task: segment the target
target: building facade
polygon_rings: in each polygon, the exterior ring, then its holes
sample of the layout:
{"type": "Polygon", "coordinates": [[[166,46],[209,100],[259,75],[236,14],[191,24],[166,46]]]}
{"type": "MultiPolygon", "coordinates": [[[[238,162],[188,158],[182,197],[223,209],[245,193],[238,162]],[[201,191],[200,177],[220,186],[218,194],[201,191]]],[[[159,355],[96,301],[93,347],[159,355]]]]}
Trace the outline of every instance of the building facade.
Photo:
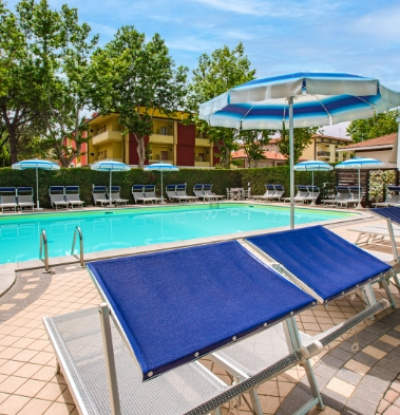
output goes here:
{"type": "Polygon", "coordinates": [[[384,136],[378,137],[360,142],[351,144],[337,149],[338,153],[345,153],[353,155],[356,157],[364,157],[377,159],[385,163],[385,167],[390,168],[400,168],[400,162],[398,142],[398,133],[393,133],[384,136]]]}
{"type": "Polygon", "coordinates": [[[319,135],[317,134],[312,136],[312,140],[310,144],[303,152],[301,158],[303,160],[316,160],[323,161],[327,163],[337,163],[343,161],[347,155],[342,152],[337,152],[337,149],[351,142],[351,138],[345,138],[323,135],[319,135]]]}
{"type": "MultiPolygon", "coordinates": [[[[187,125],[182,122],[184,114],[179,112],[176,119],[171,119],[157,112],[153,118],[153,134],[144,138],[148,149],[145,165],[162,161],[182,167],[210,168],[216,164],[215,147],[210,143],[208,138],[197,131],[194,125],[187,125]]],[[[79,158],[78,165],[91,164],[104,159],[112,159],[134,166],[139,164],[136,139],[132,133],[124,133],[124,127],[119,124],[119,114],[110,114],[105,116],[96,115],[88,121],[89,127],[89,140],[84,151],[86,155],[79,158]]]]}
{"type": "MultiPolygon", "coordinates": [[[[350,139],[323,135],[313,135],[311,142],[307,148],[303,152],[298,161],[318,160],[330,163],[335,163],[343,161],[346,157],[346,152],[337,153],[337,149],[350,142],[350,139]]],[[[259,160],[256,167],[274,167],[286,164],[287,158],[279,151],[280,137],[270,139],[268,143],[264,148],[263,154],[265,158],[264,160],[259,160]]],[[[247,157],[243,149],[239,149],[238,151],[232,153],[232,159],[236,161],[240,162],[240,167],[245,168],[249,167],[247,157]]]]}

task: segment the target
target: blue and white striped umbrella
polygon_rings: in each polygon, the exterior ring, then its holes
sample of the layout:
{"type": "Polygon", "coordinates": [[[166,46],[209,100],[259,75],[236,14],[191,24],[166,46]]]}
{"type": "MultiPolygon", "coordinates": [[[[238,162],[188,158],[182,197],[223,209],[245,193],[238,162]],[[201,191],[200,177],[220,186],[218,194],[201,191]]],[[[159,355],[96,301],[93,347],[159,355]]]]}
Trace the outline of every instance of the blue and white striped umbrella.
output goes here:
{"type": "Polygon", "coordinates": [[[18,162],[12,165],[13,169],[21,170],[28,169],[36,169],[36,207],[38,211],[40,209],[39,198],[38,173],[38,169],[49,170],[59,170],[60,166],[59,165],[47,160],[33,159],[30,160],[26,160],[18,162]]]}
{"type": "Polygon", "coordinates": [[[104,171],[109,172],[109,191],[110,207],[112,204],[112,200],[111,196],[112,192],[112,172],[118,172],[127,171],[131,170],[131,167],[121,162],[116,161],[112,160],[103,160],[91,165],[91,169],[97,171],[104,171]]]}
{"type": "Polygon", "coordinates": [[[368,118],[378,113],[400,106],[400,94],[386,88],[376,79],[347,74],[317,73],[297,73],[293,74],[253,80],[236,87],[213,99],[200,105],[199,117],[208,122],[210,126],[226,127],[246,130],[261,129],[282,129],[284,124],[288,125],[289,133],[291,218],[290,228],[294,228],[294,157],[293,128],[316,126],[321,126],[359,119],[368,118]]]}
{"type": "Polygon", "coordinates": [[[317,160],[308,160],[310,161],[301,162],[295,165],[294,168],[295,171],[311,171],[312,173],[312,186],[314,186],[314,171],[326,171],[333,170],[333,167],[329,164],[325,162],[317,160]]]}
{"type": "Polygon", "coordinates": [[[351,159],[346,160],[336,165],[335,169],[358,169],[358,176],[359,198],[359,203],[357,208],[361,208],[361,178],[360,169],[369,169],[380,168],[384,167],[384,163],[381,161],[376,159],[370,158],[355,157],[351,159]]]}
{"type": "Polygon", "coordinates": [[[179,168],[176,166],[168,163],[160,162],[159,163],[155,163],[147,166],[144,168],[144,171],[160,171],[161,173],[161,204],[164,204],[163,191],[163,172],[167,171],[179,171],[179,168]]]}
{"type": "Polygon", "coordinates": [[[297,164],[294,166],[294,170],[299,171],[326,171],[333,170],[333,167],[329,164],[325,162],[317,160],[308,160],[310,161],[301,162],[297,164]]]}

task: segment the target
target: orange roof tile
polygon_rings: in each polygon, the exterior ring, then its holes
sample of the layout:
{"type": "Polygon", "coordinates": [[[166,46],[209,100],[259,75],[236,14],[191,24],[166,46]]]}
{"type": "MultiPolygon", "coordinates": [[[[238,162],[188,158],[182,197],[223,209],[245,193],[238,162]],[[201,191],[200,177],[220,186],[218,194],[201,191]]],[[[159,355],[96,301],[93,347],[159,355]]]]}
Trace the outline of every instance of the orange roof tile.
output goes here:
{"type": "Polygon", "coordinates": [[[353,143],[347,146],[343,147],[340,148],[343,149],[361,149],[365,147],[376,147],[389,146],[393,146],[397,138],[397,133],[394,133],[386,135],[380,137],[374,138],[360,142],[357,143],[353,143]]]}
{"type": "MultiPolygon", "coordinates": [[[[285,160],[288,158],[282,154],[278,152],[272,151],[264,151],[263,154],[268,160],[285,160]]],[[[242,149],[241,149],[232,153],[232,159],[248,158],[244,150],[242,149]]]]}

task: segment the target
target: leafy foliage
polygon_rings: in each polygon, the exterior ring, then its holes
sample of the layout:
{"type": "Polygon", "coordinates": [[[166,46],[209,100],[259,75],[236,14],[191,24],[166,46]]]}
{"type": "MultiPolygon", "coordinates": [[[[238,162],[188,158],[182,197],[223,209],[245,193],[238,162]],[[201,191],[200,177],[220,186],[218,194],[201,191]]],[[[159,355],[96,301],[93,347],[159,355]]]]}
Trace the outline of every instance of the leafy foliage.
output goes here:
{"type": "MultiPolygon", "coordinates": [[[[311,142],[311,138],[313,135],[318,133],[319,127],[309,127],[307,128],[295,128],[293,132],[294,138],[294,163],[296,163],[302,154],[304,150],[308,147],[311,142]]],[[[287,156],[287,163],[290,163],[289,152],[290,154],[289,145],[289,130],[283,128],[281,134],[282,139],[280,143],[280,151],[283,155],[287,156]]]]}
{"type": "Polygon", "coordinates": [[[389,111],[377,114],[372,118],[352,121],[349,125],[346,131],[351,137],[353,142],[359,142],[393,133],[397,132],[398,128],[398,124],[395,119],[400,116],[400,111],[398,108],[397,110],[389,111]]]}
{"type": "Polygon", "coordinates": [[[84,142],[81,112],[90,102],[88,91],[88,58],[97,41],[97,37],[87,41],[91,28],[86,24],[79,25],[77,10],[63,5],[60,11],[50,9],[46,0],[36,3],[32,0],[22,0],[17,5],[15,14],[5,9],[4,4],[0,3],[0,72],[1,79],[0,102],[0,114],[7,128],[12,163],[16,162],[19,154],[26,154],[30,148],[38,150],[38,139],[46,136],[47,140],[39,145],[42,151],[51,147],[55,157],[63,166],[67,166],[79,155],[82,142],[84,142]],[[65,145],[65,138],[73,138],[77,144],[74,148],[65,145]],[[36,142],[28,143],[27,138],[30,134],[36,142]]]}
{"type": "Polygon", "coordinates": [[[184,97],[186,93],[186,84],[187,68],[181,66],[175,69],[175,65],[164,42],[159,34],[155,34],[150,41],[146,42],[145,35],[139,32],[132,26],[123,26],[116,34],[114,39],[103,48],[96,51],[93,57],[93,71],[94,87],[93,94],[97,108],[104,115],[114,112],[120,114],[120,124],[124,126],[127,133],[133,133],[138,145],[139,167],[143,167],[146,156],[146,148],[145,137],[152,134],[152,121],[155,111],[171,116],[182,106],[184,97]]]}
{"type": "Polygon", "coordinates": [[[268,144],[271,135],[272,135],[276,132],[273,130],[269,130],[255,131],[250,130],[246,131],[239,131],[239,139],[242,141],[244,150],[247,156],[248,164],[249,168],[254,167],[257,167],[258,161],[266,159],[264,155],[264,146],[268,144]],[[254,161],[254,166],[252,165],[254,161]]]}
{"type": "Polygon", "coordinates": [[[211,55],[203,54],[198,58],[198,67],[193,72],[192,81],[189,86],[189,94],[187,102],[188,111],[193,114],[188,121],[196,123],[197,129],[203,133],[206,133],[210,140],[218,149],[217,156],[220,161],[220,167],[226,168],[230,168],[231,162],[231,153],[238,148],[237,137],[235,130],[229,128],[209,127],[206,122],[199,119],[195,113],[197,113],[199,104],[215,97],[225,92],[229,89],[255,78],[255,70],[250,69],[250,62],[244,52],[244,46],[240,42],[234,49],[230,50],[228,46],[217,49],[211,55]]]}

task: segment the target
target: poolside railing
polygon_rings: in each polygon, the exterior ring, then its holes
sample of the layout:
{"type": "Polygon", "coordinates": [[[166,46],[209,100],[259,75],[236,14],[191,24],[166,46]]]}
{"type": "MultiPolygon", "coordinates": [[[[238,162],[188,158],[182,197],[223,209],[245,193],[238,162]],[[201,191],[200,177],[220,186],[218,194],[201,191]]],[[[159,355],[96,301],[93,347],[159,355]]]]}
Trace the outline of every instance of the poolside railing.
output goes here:
{"type": "Polygon", "coordinates": [[[71,251],[72,256],[73,254],[75,249],[76,237],[77,233],[79,235],[80,247],[80,263],[81,267],[84,267],[84,258],[83,239],[83,235],[80,227],[78,226],[76,226],[74,233],[72,246],[71,251]]]}

